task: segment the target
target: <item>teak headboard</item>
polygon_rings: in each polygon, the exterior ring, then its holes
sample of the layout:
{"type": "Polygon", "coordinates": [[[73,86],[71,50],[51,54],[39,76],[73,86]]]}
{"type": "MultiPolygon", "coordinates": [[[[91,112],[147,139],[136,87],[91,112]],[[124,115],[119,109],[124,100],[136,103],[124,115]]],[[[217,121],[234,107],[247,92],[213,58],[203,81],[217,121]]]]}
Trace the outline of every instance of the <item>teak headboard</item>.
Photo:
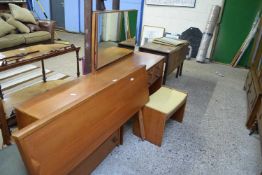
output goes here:
{"type": "Polygon", "coordinates": [[[71,84],[66,84],[52,90],[28,101],[20,106],[16,107],[17,115],[43,115],[44,117],[21,130],[13,134],[23,159],[30,174],[37,175],[41,174],[46,175],[52,175],[57,174],[61,175],[69,173],[94,151],[100,145],[138,111],[145,105],[149,99],[149,94],[147,86],[147,78],[145,66],[141,66],[120,75],[118,79],[111,79],[111,75],[104,75],[104,73],[88,76],[71,84]],[[93,84],[88,84],[91,79],[93,84]]]}

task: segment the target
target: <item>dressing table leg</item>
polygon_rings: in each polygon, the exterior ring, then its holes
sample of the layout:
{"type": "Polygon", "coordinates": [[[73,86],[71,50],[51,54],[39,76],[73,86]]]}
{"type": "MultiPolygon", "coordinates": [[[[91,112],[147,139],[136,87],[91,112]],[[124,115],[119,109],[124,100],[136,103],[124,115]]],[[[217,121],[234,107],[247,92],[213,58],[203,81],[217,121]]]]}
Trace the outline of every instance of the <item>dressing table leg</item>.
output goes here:
{"type": "Polygon", "coordinates": [[[139,119],[139,123],[140,133],[142,140],[145,140],[145,131],[143,119],[143,115],[142,110],[139,110],[138,119],[139,119]]]}

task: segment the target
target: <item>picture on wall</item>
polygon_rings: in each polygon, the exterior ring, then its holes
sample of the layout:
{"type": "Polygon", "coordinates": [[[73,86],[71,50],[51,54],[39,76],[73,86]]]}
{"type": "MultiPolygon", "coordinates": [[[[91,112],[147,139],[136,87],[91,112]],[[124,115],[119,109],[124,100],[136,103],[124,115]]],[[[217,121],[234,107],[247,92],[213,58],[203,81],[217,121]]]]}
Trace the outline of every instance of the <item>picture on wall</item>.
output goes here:
{"type": "Polygon", "coordinates": [[[141,43],[140,45],[142,46],[147,43],[153,41],[153,39],[158,38],[160,38],[164,36],[165,28],[161,27],[152,26],[144,25],[143,28],[141,39],[141,43]]]}
{"type": "Polygon", "coordinates": [[[194,8],[196,3],[196,0],[146,0],[146,4],[148,5],[152,5],[167,6],[174,6],[187,7],[194,8]]]}

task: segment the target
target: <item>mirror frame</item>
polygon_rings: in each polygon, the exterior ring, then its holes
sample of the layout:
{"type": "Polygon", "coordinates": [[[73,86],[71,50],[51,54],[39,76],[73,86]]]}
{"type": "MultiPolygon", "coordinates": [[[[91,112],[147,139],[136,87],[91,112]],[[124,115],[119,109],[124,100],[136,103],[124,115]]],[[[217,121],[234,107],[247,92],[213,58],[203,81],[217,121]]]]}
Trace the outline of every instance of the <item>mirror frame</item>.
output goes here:
{"type": "MultiPolygon", "coordinates": [[[[98,18],[99,14],[113,13],[120,12],[139,11],[135,9],[130,9],[128,10],[119,10],[101,11],[94,11],[92,14],[92,46],[92,55],[91,60],[92,58],[92,64],[91,66],[92,70],[92,74],[101,68],[97,68],[98,50],[98,40],[97,36],[98,32],[98,18]]],[[[120,58],[116,60],[112,62],[112,63],[120,59],[122,58],[120,58]]],[[[137,30],[136,32],[136,37],[137,35],[137,30]]],[[[107,65],[103,66],[104,67],[107,65]]],[[[109,64],[110,66],[110,63],[109,64]]]]}

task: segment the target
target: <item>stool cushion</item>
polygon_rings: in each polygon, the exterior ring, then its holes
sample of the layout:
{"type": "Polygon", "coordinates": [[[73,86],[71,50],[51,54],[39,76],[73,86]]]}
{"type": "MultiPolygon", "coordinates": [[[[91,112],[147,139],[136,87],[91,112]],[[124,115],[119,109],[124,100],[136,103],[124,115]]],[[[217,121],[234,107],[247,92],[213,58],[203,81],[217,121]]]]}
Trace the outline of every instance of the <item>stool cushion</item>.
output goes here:
{"type": "Polygon", "coordinates": [[[160,89],[150,96],[150,100],[149,101],[145,106],[161,112],[165,114],[169,114],[176,110],[184,104],[187,97],[187,94],[170,88],[165,87],[161,87],[160,89]]]}

